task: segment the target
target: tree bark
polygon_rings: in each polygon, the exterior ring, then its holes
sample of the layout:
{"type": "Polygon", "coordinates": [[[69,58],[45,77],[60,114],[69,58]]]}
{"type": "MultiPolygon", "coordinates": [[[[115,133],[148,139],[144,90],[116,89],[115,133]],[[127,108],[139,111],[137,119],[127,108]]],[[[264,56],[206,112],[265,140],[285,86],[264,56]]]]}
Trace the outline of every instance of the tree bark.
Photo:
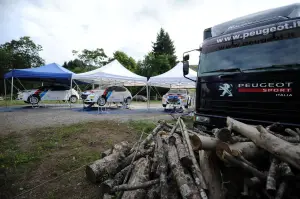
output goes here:
{"type": "Polygon", "coordinates": [[[111,148],[106,150],[102,152],[101,153],[101,158],[103,158],[110,155],[112,153],[113,149],[114,148],[111,148]]]}
{"type": "MultiPolygon", "coordinates": [[[[196,134],[200,135],[207,136],[209,137],[210,135],[199,130],[196,132],[192,130],[188,129],[187,128],[188,133],[192,134],[196,134]]],[[[170,129],[171,129],[175,126],[174,125],[167,123],[164,125],[170,129]]],[[[177,118],[180,119],[182,118],[177,118]]]]}
{"type": "Polygon", "coordinates": [[[276,191],[276,181],[277,175],[276,173],[278,165],[278,160],[274,158],[271,161],[270,167],[268,172],[266,184],[266,190],[270,193],[272,193],[276,191]]]}
{"type": "MultiPolygon", "coordinates": [[[[152,161],[150,172],[150,177],[151,179],[156,178],[158,177],[157,173],[158,161],[158,154],[159,152],[157,146],[157,142],[154,150],[154,154],[151,163],[152,161]]],[[[156,136],[158,136],[157,134],[156,136]]]]}
{"type": "Polygon", "coordinates": [[[240,142],[232,144],[225,143],[223,142],[219,142],[216,147],[216,149],[217,153],[221,152],[224,150],[230,154],[236,157],[237,156],[242,156],[247,159],[253,159],[258,157],[262,155],[264,151],[259,148],[252,142],[240,142]]]}
{"type": "Polygon", "coordinates": [[[153,180],[145,182],[139,184],[131,185],[127,184],[123,184],[118,186],[113,187],[111,190],[111,192],[127,191],[141,189],[146,189],[156,184],[159,184],[160,180],[158,179],[154,179],[156,180],[153,180]]]}
{"type": "Polygon", "coordinates": [[[140,147],[142,150],[145,146],[147,144],[154,138],[163,126],[163,123],[161,123],[155,127],[152,132],[152,133],[147,136],[142,142],[140,146],[140,147]]]}
{"type": "Polygon", "coordinates": [[[157,185],[153,185],[148,191],[146,197],[146,199],[159,199],[160,197],[160,187],[158,183],[157,185]]]}
{"type": "Polygon", "coordinates": [[[157,135],[156,139],[158,152],[158,164],[159,164],[158,168],[158,172],[160,177],[159,176],[160,182],[160,186],[161,190],[160,197],[162,199],[167,199],[168,190],[167,181],[167,164],[165,155],[166,151],[161,137],[159,136],[161,135],[157,135]]]}
{"type": "Polygon", "coordinates": [[[275,199],[282,199],[284,194],[287,187],[287,182],[283,181],[279,186],[278,191],[277,191],[275,199]]]}
{"type": "Polygon", "coordinates": [[[112,199],[112,196],[108,194],[104,194],[103,199],[112,199]]]}
{"type": "Polygon", "coordinates": [[[94,162],[93,164],[89,165],[86,166],[86,173],[87,179],[94,183],[98,182],[102,182],[109,178],[117,173],[113,168],[119,163],[121,159],[124,159],[125,155],[129,153],[130,149],[128,142],[121,142],[120,144],[116,144],[114,147],[113,152],[112,154],[94,162]]]}
{"type": "Polygon", "coordinates": [[[220,173],[220,169],[218,166],[217,160],[215,154],[211,152],[213,151],[208,151],[200,150],[199,153],[199,158],[200,168],[203,173],[203,175],[208,187],[208,198],[211,199],[216,198],[221,199],[225,199],[225,195],[222,190],[222,182],[220,173]]]}
{"type": "Polygon", "coordinates": [[[227,117],[227,123],[230,122],[234,122],[233,129],[234,130],[238,132],[244,136],[249,138],[258,146],[266,150],[282,161],[286,162],[298,169],[300,169],[300,147],[297,145],[292,144],[281,139],[269,133],[266,129],[261,126],[259,126],[256,128],[250,126],[235,120],[229,117],[227,117]]]}
{"type": "Polygon", "coordinates": [[[173,135],[169,137],[169,143],[176,145],[176,146],[180,161],[181,162],[183,166],[191,166],[193,164],[187,148],[186,148],[182,142],[182,140],[180,136],[176,133],[173,134],[173,135]]]}
{"type": "Polygon", "coordinates": [[[279,167],[279,168],[281,175],[284,179],[285,180],[289,180],[293,178],[294,178],[294,173],[292,171],[290,167],[287,163],[283,162],[281,162],[278,167],[279,167]]]}
{"type": "Polygon", "coordinates": [[[168,147],[168,161],[171,168],[174,179],[176,179],[176,182],[181,194],[182,198],[187,199],[200,199],[200,196],[196,186],[193,184],[193,180],[191,176],[188,172],[185,172],[179,161],[177,151],[175,146],[171,144],[168,147]]]}
{"type": "Polygon", "coordinates": [[[103,195],[105,193],[111,193],[111,189],[114,187],[119,185],[122,184],[125,177],[128,171],[130,171],[132,169],[133,165],[130,165],[126,167],[118,173],[111,179],[109,179],[105,181],[99,186],[100,194],[101,195],[103,195]]]}
{"type": "Polygon", "coordinates": [[[184,139],[187,144],[188,149],[193,163],[192,171],[194,171],[194,175],[193,175],[195,179],[196,184],[198,185],[199,182],[200,186],[201,187],[198,187],[199,192],[202,189],[207,190],[207,186],[202,173],[199,167],[196,159],[195,156],[191,143],[190,138],[186,129],[186,127],[183,121],[181,119],[181,126],[184,139]]]}
{"type": "MultiPolygon", "coordinates": [[[[148,158],[140,158],[135,164],[135,165],[128,183],[128,185],[135,186],[133,185],[138,185],[145,182],[149,180],[149,162],[148,158]]],[[[139,189],[137,190],[124,192],[122,199],[140,199],[144,198],[146,194],[146,190],[144,189],[139,189]]]]}
{"type": "Polygon", "coordinates": [[[248,138],[246,138],[238,136],[233,136],[231,140],[232,145],[233,144],[239,142],[247,142],[252,141],[248,138]]]}
{"type": "Polygon", "coordinates": [[[233,164],[241,167],[246,170],[250,172],[255,176],[263,180],[266,180],[266,175],[255,168],[252,167],[244,162],[243,162],[239,160],[238,160],[231,155],[225,151],[222,152],[224,153],[220,156],[218,155],[221,160],[225,160],[233,164]]]}

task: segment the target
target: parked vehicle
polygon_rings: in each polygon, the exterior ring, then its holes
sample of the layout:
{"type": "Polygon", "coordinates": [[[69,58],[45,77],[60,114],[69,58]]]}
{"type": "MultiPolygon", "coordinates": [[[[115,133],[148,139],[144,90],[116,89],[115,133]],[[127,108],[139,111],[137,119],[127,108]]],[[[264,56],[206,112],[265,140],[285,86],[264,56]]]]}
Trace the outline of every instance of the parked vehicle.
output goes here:
{"type": "Polygon", "coordinates": [[[70,92],[70,88],[69,86],[59,85],[53,85],[49,86],[42,86],[36,89],[25,90],[18,92],[18,95],[16,100],[21,100],[25,102],[26,103],[33,104],[37,104],[41,101],[46,100],[64,100],[69,101],[72,103],[76,103],[79,98],[79,95],[77,91],[73,89],[72,88],[70,92]]]}
{"type": "Polygon", "coordinates": [[[141,95],[137,95],[133,97],[133,100],[145,102],[147,102],[147,98],[145,96],[141,95]]]}
{"type": "Polygon", "coordinates": [[[163,94],[162,101],[162,106],[165,108],[167,108],[167,105],[177,106],[182,107],[183,105],[186,109],[187,108],[191,105],[191,97],[187,89],[170,89],[164,96],[163,94]]]}
{"type": "MultiPolygon", "coordinates": [[[[196,93],[195,126],[209,130],[213,128],[220,128],[226,126],[226,117],[229,116],[237,119],[243,122],[256,125],[260,124],[267,125],[278,122],[291,127],[300,126],[300,95],[299,91],[300,59],[300,10],[300,4],[298,3],[252,14],[223,23],[204,30],[204,40],[201,47],[197,51],[201,51],[198,70],[197,86],[196,93]]],[[[189,54],[183,56],[183,73],[187,76],[189,69],[189,54]]]]}
{"type": "Polygon", "coordinates": [[[130,104],[132,100],[132,96],[129,90],[126,88],[122,86],[110,86],[106,87],[99,87],[95,89],[86,91],[82,93],[81,97],[84,101],[85,104],[92,104],[92,105],[96,104],[100,106],[104,106],[107,103],[119,103],[123,104],[124,103],[128,105],[130,104]]]}

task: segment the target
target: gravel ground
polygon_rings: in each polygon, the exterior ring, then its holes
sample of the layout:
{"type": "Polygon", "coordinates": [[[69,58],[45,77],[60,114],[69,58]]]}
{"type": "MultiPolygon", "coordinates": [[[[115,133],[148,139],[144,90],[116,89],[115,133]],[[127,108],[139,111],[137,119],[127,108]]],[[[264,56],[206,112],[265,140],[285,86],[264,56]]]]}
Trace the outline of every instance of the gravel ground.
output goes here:
{"type": "Polygon", "coordinates": [[[129,114],[123,112],[129,110],[119,110],[110,114],[104,114],[98,115],[95,110],[93,113],[80,110],[82,106],[78,105],[72,110],[65,106],[53,106],[47,105],[47,108],[42,108],[20,107],[12,107],[11,109],[3,108],[0,111],[0,134],[6,134],[14,131],[21,132],[24,130],[53,126],[72,124],[82,122],[104,120],[117,120],[124,121],[132,119],[133,120],[142,120],[144,119],[156,121],[160,119],[172,119],[169,115],[163,112],[160,104],[152,105],[151,110],[149,113],[145,109],[145,105],[136,104],[132,107],[137,111],[129,114]],[[9,113],[8,110],[12,110],[9,113]]]}

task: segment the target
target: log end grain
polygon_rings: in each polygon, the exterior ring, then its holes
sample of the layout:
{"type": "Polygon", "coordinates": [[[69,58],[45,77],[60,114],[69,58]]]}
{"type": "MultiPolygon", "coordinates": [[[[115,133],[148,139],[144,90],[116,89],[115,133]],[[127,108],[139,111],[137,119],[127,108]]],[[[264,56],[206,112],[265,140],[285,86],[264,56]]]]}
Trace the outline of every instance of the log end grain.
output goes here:
{"type": "Polygon", "coordinates": [[[97,181],[97,179],[96,175],[93,170],[89,165],[87,165],[85,170],[87,179],[91,182],[94,183],[98,182],[97,181]]]}

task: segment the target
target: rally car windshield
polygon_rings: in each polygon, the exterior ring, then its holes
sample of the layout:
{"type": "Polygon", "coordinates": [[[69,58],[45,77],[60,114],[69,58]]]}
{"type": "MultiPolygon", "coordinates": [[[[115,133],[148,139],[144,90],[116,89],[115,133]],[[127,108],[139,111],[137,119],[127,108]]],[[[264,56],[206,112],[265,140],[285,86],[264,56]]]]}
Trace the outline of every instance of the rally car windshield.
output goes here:
{"type": "MultiPolygon", "coordinates": [[[[199,74],[208,73],[212,73],[218,71],[222,71],[222,69],[238,68],[241,70],[246,70],[265,67],[275,65],[292,65],[300,62],[300,38],[295,38],[293,39],[289,39],[276,41],[265,43],[258,44],[245,46],[241,47],[222,50],[206,53],[201,53],[200,58],[199,74]]],[[[272,70],[275,68],[269,68],[265,70],[272,70]]]]}

